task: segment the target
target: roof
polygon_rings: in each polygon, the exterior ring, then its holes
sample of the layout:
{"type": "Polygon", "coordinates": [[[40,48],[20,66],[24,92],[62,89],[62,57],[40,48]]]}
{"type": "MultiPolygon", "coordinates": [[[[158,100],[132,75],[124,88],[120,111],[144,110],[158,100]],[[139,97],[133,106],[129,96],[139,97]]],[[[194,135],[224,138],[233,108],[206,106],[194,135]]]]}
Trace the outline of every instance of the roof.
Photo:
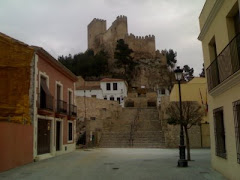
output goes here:
{"type": "Polygon", "coordinates": [[[109,78],[105,78],[100,81],[101,82],[124,82],[127,87],[128,85],[126,81],[122,79],[109,78]]]}
{"type": "Polygon", "coordinates": [[[100,82],[113,82],[120,81],[125,82],[123,81],[125,80],[121,79],[107,78],[102,79],[100,82]]]}
{"type": "Polygon", "coordinates": [[[5,34],[0,32],[0,36],[1,36],[10,40],[18,43],[22,45],[27,46],[30,48],[32,48],[27,44],[11,37],[5,34]]]}
{"type": "Polygon", "coordinates": [[[206,78],[202,77],[195,77],[190,81],[189,80],[188,84],[196,84],[194,83],[198,84],[202,84],[200,83],[206,84],[206,78]]]}
{"type": "Polygon", "coordinates": [[[76,87],[76,90],[101,90],[100,86],[78,86],[80,87],[76,87]]]}
{"type": "Polygon", "coordinates": [[[36,52],[41,54],[45,56],[46,56],[49,61],[50,65],[51,64],[61,72],[68,76],[71,79],[75,82],[78,80],[77,76],[75,75],[67,68],[54,58],[54,57],[41,47],[35,46],[30,46],[35,49],[36,52]]]}

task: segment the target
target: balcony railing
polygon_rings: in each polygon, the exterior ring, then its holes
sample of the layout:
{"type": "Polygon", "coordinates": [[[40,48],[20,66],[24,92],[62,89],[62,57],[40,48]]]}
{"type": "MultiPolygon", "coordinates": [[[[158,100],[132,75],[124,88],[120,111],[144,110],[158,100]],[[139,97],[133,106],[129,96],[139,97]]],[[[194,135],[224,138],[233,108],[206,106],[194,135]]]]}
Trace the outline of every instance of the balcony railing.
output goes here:
{"type": "Polygon", "coordinates": [[[38,101],[37,105],[38,103],[38,108],[40,109],[53,111],[53,98],[54,100],[53,96],[47,94],[41,93],[43,94],[39,93],[38,96],[38,101]]]}
{"type": "Polygon", "coordinates": [[[61,100],[56,100],[56,111],[57,113],[61,113],[66,114],[67,112],[67,103],[65,101],[61,100]]]}
{"type": "Polygon", "coordinates": [[[240,34],[239,34],[233,38],[230,42],[217,57],[210,65],[207,69],[208,87],[209,91],[210,91],[214,88],[220,84],[240,69],[240,34]]]}
{"type": "Polygon", "coordinates": [[[68,111],[69,116],[77,116],[77,106],[73,105],[74,104],[69,104],[69,113],[68,111]]]}

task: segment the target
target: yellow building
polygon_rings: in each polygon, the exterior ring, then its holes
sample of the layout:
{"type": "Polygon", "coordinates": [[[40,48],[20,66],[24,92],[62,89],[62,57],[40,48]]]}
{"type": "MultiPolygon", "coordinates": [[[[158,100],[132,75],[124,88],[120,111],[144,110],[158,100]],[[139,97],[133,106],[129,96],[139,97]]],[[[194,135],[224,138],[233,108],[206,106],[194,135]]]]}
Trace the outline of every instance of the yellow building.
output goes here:
{"type": "MultiPolygon", "coordinates": [[[[200,128],[201,132],[201,147],[210,147],[209,126],[207,115],[208,115],[207,110],[207,100],[206,96],[207,92],[206,83],[206,78],[196,77],[195,78],[188,82],[189,83],[181,84],[181,91],[182,101],[196,101],[202,106],[206,113],[202,120],[200,128]]],[[[179,101],[179,93],[178,84],[175,84],[171,92],[170,97],[170,102],[177,101],[179,101]]]]}
{"type": "Polygon", "coordinates": [[[202,43],[203,52],[208,86],[209,121],[210,122],[211,150],[211,159],[213,168],[220,172],[229,179],[238,180],[240,179],[240,104],[240,41],[239,2],[238,0],[207,0],[199,17],[201,31],[198,38],[202,43]]]}

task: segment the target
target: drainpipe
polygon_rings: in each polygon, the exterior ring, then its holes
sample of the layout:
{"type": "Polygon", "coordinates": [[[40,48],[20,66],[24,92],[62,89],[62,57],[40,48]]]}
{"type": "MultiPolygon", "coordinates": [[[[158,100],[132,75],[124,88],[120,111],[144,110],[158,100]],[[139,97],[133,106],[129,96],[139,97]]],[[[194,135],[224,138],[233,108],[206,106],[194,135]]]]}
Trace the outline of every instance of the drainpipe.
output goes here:
{"type": "Polygon", "coordinates": [[[32,79],[31,79],[33,87],[32,94],[33,100],[32,107],[31,107],[33,110],[32,118],[33,132],[33,158],[35,161],[35,157],[37,156],[37,121],[36,123],[37,117],[37,95],[36,91],[37,85],[36,87],[37,81],[37,62],[38,60],[36,52],[34,52],[32,68],[32,79]]]}

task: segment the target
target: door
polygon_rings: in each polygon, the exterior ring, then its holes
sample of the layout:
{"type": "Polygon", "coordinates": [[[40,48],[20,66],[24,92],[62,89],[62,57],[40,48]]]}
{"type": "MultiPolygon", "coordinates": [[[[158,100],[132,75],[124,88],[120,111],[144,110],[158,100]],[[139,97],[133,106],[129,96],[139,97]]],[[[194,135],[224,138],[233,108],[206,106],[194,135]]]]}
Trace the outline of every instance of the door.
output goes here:
{"type": "Polygon", "coordinates": [[[60,150],[61,146],[60,148],[61,144],[61,122],[60,121],[56,121],[56,151],[60,151],[60,150]]]}
{"type": "Polygon", "coordinates": [[[50,153],[50,138],[51,126],[51,122],[50,120],[38,119],[38,136],[37,149],[37,153],[38,155],[48,153],[50,153]]]}

